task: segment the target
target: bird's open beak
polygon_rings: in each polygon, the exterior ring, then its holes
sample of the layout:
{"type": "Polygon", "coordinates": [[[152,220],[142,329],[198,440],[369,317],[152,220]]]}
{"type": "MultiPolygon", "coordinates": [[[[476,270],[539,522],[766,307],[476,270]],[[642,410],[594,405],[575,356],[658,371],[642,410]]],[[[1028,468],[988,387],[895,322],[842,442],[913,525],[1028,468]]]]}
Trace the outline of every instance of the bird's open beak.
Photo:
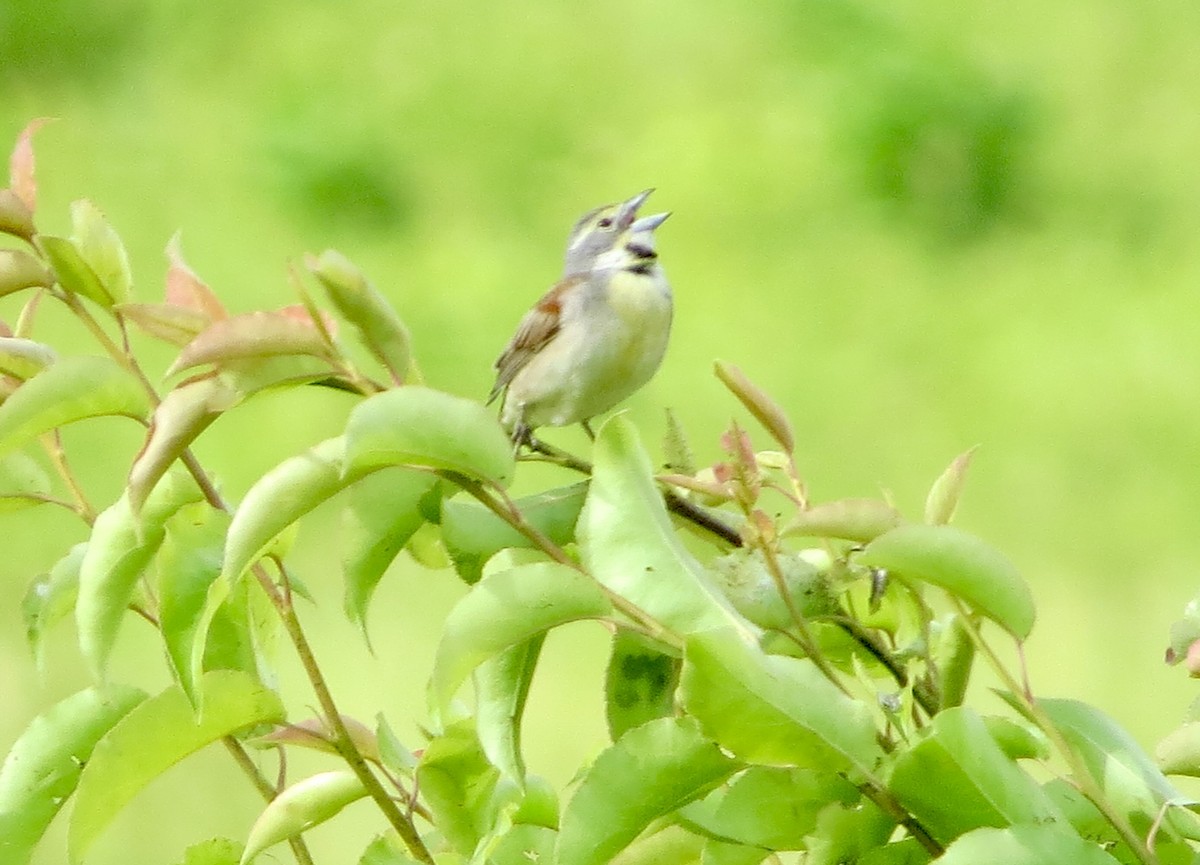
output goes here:
{"type": "Polygon", "coordinates": [[[651,232],[661,225],[671,214],[669,211],[640,218],[636,220],[629,226],[632,233],[645,232],[651,232]]]}
{"type": "Polygon", "coordinates": [[[653,192],[654,188],[648,188],[622,203],[617,215],[616,221],[619,228],[624,229],[632,225],[637,217],[637,212],[644,203],[653,192]]]}

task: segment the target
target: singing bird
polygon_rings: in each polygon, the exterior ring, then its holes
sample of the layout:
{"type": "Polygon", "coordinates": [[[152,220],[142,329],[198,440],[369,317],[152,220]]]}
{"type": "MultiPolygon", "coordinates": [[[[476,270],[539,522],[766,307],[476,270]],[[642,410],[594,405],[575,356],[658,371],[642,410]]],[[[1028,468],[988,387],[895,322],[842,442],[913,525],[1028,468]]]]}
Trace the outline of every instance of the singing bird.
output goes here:
{"type": "MultiPolygon", "coordinates": [[[[606,248],[594,254],[590,268],[571,272],[540,299],[521,321],[516,333],[496,363],[497,377],[488,402],[504,394],[501,420],[516,444],[531,444],[532,430],[544,426],[562,426],[580,422],[591,436],[590,419],[618,404],[648,382],[660,365],[667,346],[673,310],[672,292],[658,259],[654,233],[670,213],[632,219],[649,190],[622,204],[611,218],[628,223],[606,248]]],[[[582,267],[587,257],[581,251],[598,245],[602,209],[586,216],[576,227],[566,258],[567,267],[582,267]],[[573,259],[572,246],[579,252],[573,259]]]]}

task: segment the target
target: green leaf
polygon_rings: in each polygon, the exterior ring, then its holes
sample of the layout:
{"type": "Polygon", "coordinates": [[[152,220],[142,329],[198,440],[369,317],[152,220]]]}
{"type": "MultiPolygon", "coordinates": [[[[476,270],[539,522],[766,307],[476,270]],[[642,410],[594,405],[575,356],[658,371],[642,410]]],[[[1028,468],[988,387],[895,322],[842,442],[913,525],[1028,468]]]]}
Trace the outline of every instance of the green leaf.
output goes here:
{"type": "Polygon", "coordinates": [[[214,364],[220,367],[240,361],[292,355],[307,355],[326,360],[330,358],[330,349],[313,323],[281,311],[257,311],[214,321],[185,346],[165,374],[170,376],[183,370],[206,364],[214,364]]]}
{"type": "Polygon", "coordinates": [[[375,288],[355,265],[336,250],[325,250],[319,257],[307,256],[305,264],[325,289],[331,300],[342,316],[356,328],[363,343],[388,371],[395,385],[404,384],[411,362],[410,335],[393,307],[375,288]]]}
{"type": "Polygon", "coordinates": [[[373,592],[389,565],[426,519],[418,505],[438,481],[430,474],[399,468],[382,469],[364,478],[352,487],[344,514],[344,539],[345,607],[348,618],[367,633],[367,611],[373,592]]]}
{"type": "Polygon", "coordinates": [[[132,290],[132,278],[126,250],[119,237],[106,218],[92,202],[85,199],[73,202],[71,206],[72,230],[71,241],[103,287],[106,295],[117,302],[127,300],[132,290]]]}
{"type": "Polygon", "coordinates": [[[1084,840],[1067,828],[1057,824],[1044,825],[1019,825],[1006,828],[981,828],[964,835],[952,845],[936,860],[939,865],[1059,865],[1064,862],[1073,865],[1117,865],[1118,860],[1109,855],[1094,843],[1084,840]]]}
{"type": "Polygon", "coordinates": [[[476,725],[481,747],[491,763],[523,789],[525,781],[525,765],[521,750],[521,722],[526,701],[545,634],[540,634],[508,648],[482,662],[474,672],[476,695],[476,725]]]}
{"type": "Polygon", "coordinates": [[[203,312],[167,303],[123,303],[115,306],[114,310],[123,318],[131,322],[145,334],[180,348],[188,344],[211,323],[211,319],[203,312]]]}
{"type": "Polygon", "coordinates": [[[973,829],[985,826],[1003,827],[1011,824],[1060,821],[1065,819],[1038,784],[1003,752],[980,717],[971,710],[959,707],[947,710],[935,716],[925,738],[897,756],[889,787],[898,801],[941,843],[945,844],[973,829]]]}
{"type": "Polygon", "coordinates": [[[494,797],[500,773],[486,758],[469,723],[460,722],[447,729],[443,735],[433,738],[424,749],[417,770],[417,780],[422,798],[433,815],[433,822],[453,848],[469,856],[493,826],[495,819],[494,797]]]}
{"type": "MultiPolygon", "coordinates": [[[[36,257],[23,250],[11,249],[0,249],[0,297],[33,287],[51,287],[54,283],[54,278],[36,257]]],[[[0,233],[4,230],[0,214],[0,233]]],[[[0,190],[0,202],[4,193],[8,190],[0,190]]]]}
{"type": "Polygon", "coordinates": [[[420,466],[449,471],[500,486],[506,486],[513,476],[515,465],[512,445],[496,418],[481,404],[426,387],[407,386],[371,396],[353,409],[345,427],[347,471],[366,471],[390,465],[420,466]]]}
{"type": "Polygon", "coordinates": [[[618,628],[614,636],[605,680],[605,708],[610,738],[615,742],[626,732],[651,720],[673,714],[676,688],[679,682],[681,659],[662,652],[660,648],[640,634],[625,628],[618,628]]]}
{"type": "Polygon", "coordinates": [[[10,749],[0,770],[0,864],[15,865],[27,862],[31,852],[65,801],[75,791],[81,770],[90,757],[97,742],[116,723],[147,696],[143,691],[125,686],[114,686],[104,689],[88,688],[61,701],[33,720],[10,749]]]}
{"type": "Polygon", "coordinates": [[[686,643],[681,687],[684,705],[710,736],[735,755],[750,762],[779,765],[808,765],[837,770],[853,767],[870,772],[882,756],[869,710],[861,702],[852,700],[826,679],[810,660],[766,654],[729,630],[690,635],[686,643]]]}
{"type": "Polygon", "coordinates": [[[932,486],[925,502],[925,522],[932,525],[943,525],[951,522],[965,486],[967,472],[978,446],[975,446],[956,457],[932,486]]]}
{"type": "Polygon", "coordinates": [[[518,823],[500,838],[487,857],[488,865],[535,865],[535,863],[552,863],[553,859],[557,832],[544,826],[518,823]]]}
{"type": "Polygon", "coordinates": [[[940,708],[945,709],[960,705],[964,701],[975,656],[975,645],[960,616],[952,613],[943,623],[933,648],[932,657],[937,674],[938,691],[940,708]]]}
{"type": "Polygon", "coordinates": [[[79,573],[87,544],[81,543],[73,546],[64,557],[54,564],[49,572],[38,577],[30,584],[22,601],[22,609],[28,641],[37,661],[39,669],[43,666],[43,638],[47,631],[58,622],[73,613],[79,589],[79,573]]]}
{"type": "Polygon", "coordinates": [[[887,569],[894,577],[919,580],[936,585],[965,601],[981,613],[995,621],[1019,639],[1028,637],[1034,624],[1035,608],[1031,592],[1015,567],[1004,555],[974,535],[950,526],[914,525],[898,526],[870,543],[857,559],[863,564],[887,569]]]}
{"type": "Polygon", "coordinates": [[[186,851],[184,859],[180,865],[238,865],[243,848],[241,844],[230,839],[224,838],[214,838],[189,846],[186,851]]]}
{"type": "Polygon", "coordinates": [[[799,512],[782,529],[782,536],[797,536],[834,538],[863,543],[869,542],[902,524],[903,518],[892,506],[880,500],[857,498],[850,498],[820,503],[799,512]]]}
{"type": "Polygon", "coordinates": [[[1177,728],[1160,741],[1155,752],[1155,756],[1162,771],[1167,774],[1200,777],[1200,721],[1191,721],[1177,728]]]}
{"type": "Polygon", "coordinates": [[[605,865],[653,822],[707,793],[740,768],[740,764],[724,754],[718,746],[704,737],[691,718],[661,718],[629,731],[618,742],[601,753],[581,781],[564,814],[558,844],[558,865],[605,865]]]}
{"type": "Polygon", "coordinates": [[[610,865],[700,865],[705,845],[704,839],[687,831],[678,825],[666,825],[660,829],[639,837],[612,859],[610,865]]]}
{"type": "Polygon", "coordinates": [[[760,865],[771,852],[762,848],[729,843],[709,839],[704,846],[700,861],[701,865],[760,865]]]}
{"type": "Polygon", "coordinates": [[[722,382],[739,400],[787,454],[793,454],[795,445],[793,430],[785,414],[775,401],[749,380],[737,366],[717,360],[714,364],[715,373],[722,382]]]}
{"type": "Polygon", "coordinates": [[[162,773],[192,753],[225,736],[257,724],[282,722],[285,712],[277,695],[249,676],[235,671],[217,671],[206,674],[198,686],[203,695],[203,714],[197,719],[190,701],[181,688],[174,686],[143,702],[120,721],[97,744],[81,776],[75,805],[68,829],[69,860],[72,864],[81,862],[97,837],[138,792],[162,773]]]}
{"type": "Polygon", "coordinates": [[[259,816],[250,832],[239,865],[246,865],[260,853],[275,844],[293,837],[336,816],[345,806],[367,795],[366,790],[357,776],[351,771],[329,771],[309,777],[290,786],[273,799],[259,816]]]}
{"type": "Polygon", "coordinates": [[[476,666],[492,656],[561,624],[579,619],[605,616],[611,609],[608,600],[592,580],[571,568],[557,563],[539,562],[492,574],[480,581],[450,612],[445,621],[430,683],[430,709],[437,717],[446,710],[459,686],[476,666]]]}
{"type": "Polygon", "coordinates": [[[32,340],[15,337],[0,337],[0,372],[23,381],[31,378],[58,360],[58,355],[50,346],[32,340]]]}
{"type": "Polygon", "coordinates": [[[173,474],[153,491],[140,516],[135,516],[124,496],[97,517],[80,567],[79,592],[75,612],[81,650],[94,676],[103,681],[108,658],[139,578],[163,540],[165,521],[183,506],[201,499],[201,493],[191,478],[182,474],[173,474]]]}
{"type": "Polygon", "coordinates": [[[43,504],[45,496],[50,494],[52,487],[50,479],[46,472],[38,462],[23,452],[15,451],[0,457],[0,514],[8,513],[43,504]]]}
{"type": "Polygon", "coordinates": [[[394,830],[374,838],[368,846],[359,860],[358,865],[420,865],[409,856],[394,830]]]}
{"type": "Polygon", "coordinates": [[[114,299],[105,288],[98,276],[76,246],[70,239],[43,234],[38,234],[35,242],[53,269],[56,280],[64,291],[89,299],[106,309],[112,308],[114,299]]]}
{"type": "MultiPolygon", "coordinates": [[[[478,503],[449,498],[442,505],[440,524],[442,539],[458,573],[467,584],[473,584],[480,580],[485,563],[500,550],[508,548],[535,548],[534,543],[498,516],[478,503]]],[[[517,499],[514,503],[526,521],[556,544],[563,546],[574,539],[575,526],[584,503],[588,487],[587,481],[517,499]]]]}
{"type": "Polygon", "coordinates": [[[60,360],[28,380],[0,406],[0,453],[6,453],[19,448],[46,432],[85,418],[104,416],[124,416],[144,421],[150,409],[148,397],[140,382],[130,373],[113,360],[97,357],[69,357],[60,360]]]}
{"type": "Polygon", "coordinates": [[[129,501],[135,513],[140,509],[150,491],[172,464],[215,419],[238,402],[241,396],[219,380],[212,378],[202,378],[182,383],[167,393],[153,413],[146,441],[131,467],[127,483],[129,501]]]}
{"type": "Polygon", "coordinates": [[[851,808],[838,802],[829,805],[818,815],[816,828],[806,841],[808,851],[805,865],[843,865],[850,862],[858,863],[866,861],[865,857],[885,844],[892,835],[897,825],[895,819],[890,817],[871,801],[864,799],[851,808]]]}
{"type": "Polygon", "coordinates": [[[654,480],[650,462],[630,421],[618,415],[604,424],[595,443],[593,479],[576,531],[585,565],[598,581],[674,632],[684,634],[715,628],[734,628],[750,635],[758,630],[736,613],[702,567],[683,546],[673,528],[654,480]]]}
{"type": "Polygon", "coordinates": [[[228,533],[223,572],[226,579],[235,581],[274,544],[276,540],[289,526],[353,482],[357,477],[346,475],[343,470],[343,439],[339,437],[323,441],[302,454],[289,458],[267,472],[252,486],[235,512],[228,533]]]}

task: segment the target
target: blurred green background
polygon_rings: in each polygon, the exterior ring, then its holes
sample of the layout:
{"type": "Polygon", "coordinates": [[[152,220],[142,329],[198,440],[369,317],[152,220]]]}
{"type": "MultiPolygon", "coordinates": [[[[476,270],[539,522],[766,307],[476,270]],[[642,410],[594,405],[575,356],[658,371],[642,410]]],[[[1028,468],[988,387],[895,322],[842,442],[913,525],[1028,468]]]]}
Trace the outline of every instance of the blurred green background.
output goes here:
{"type": "MultiPolygon", "coordinates": [[[[914,516],[930,483],[957,452],[981,444],[958,522],[1010,553],[1034,587],[1041,620],[1027,650],[1036,691],[1096,702],[1151,748],[1187,711],[1195,686],[1161,661],[1168,626],[1197,587],[1199,488],[1196,483],[1200,201],[1200,8],[1188,2],[1064,1],[857,4],[852,0],[557,3],[241,2],[6,0],[0,7],[0,141],[9,142],[32,117],[59,118],[37,135],[41,228],[65,234],[70,200],[91,197],[124,236],[142,299],[160,295],[167,238],[180,228],[188,260],[236,312],[291,303],[285,268],[304,253],[335,245],[365,268],[403,313],[430,383],[467,396],[487,393],[493,360],[524,310],[557,276],[566,229],[583,210],[655,185],[651,208],[674,211],[659,240],[679,310],[665,367],[629,407],[651,446],[662,436],[664,405],[675,408],[703,461],[716,459],[719,430],[739,411],[710,373],[716,356],[737,363],[786,407],[796,423],[801,467],[816,499],[889,493],[914,516]]],[[[334,515],[316,514],[298,548],[297,568],[321,603],[303,614],[345,710],[368,719],[381,708],[414,746],[439,618],[463,589],[452,576],[397,564],[380,590],[373,612],[374,659],[341,616],[334,515]]],[[[18,601],[28,581],[82,534],[65,516],[36,510],[6,520],[0,627],[0,751],[40,709],[86,683],[68,626],[56,631],[40,678],[24,646],[18,601]]],[[[93,862],[177,862],[187,844],[217,833],[243,838],[258,804],[223,753],[201,754],[141,796],[97,847],[93,862]]],[[[601,747],[602,632],[582,625],[552,636],[525,733],[531,767],[560,783],[601,747]]],[[[334,393],[271,395],[219,421],[197,449],[236,499],[265,467],[338,430],[351,402],[334,393]]],[[[317,859],[350,862],[378,824],[362,804],[312,835],[317,859]]],[[[118,494],[111,461],[133,454],[136,430],[104,420],[111,445],[75,456],[100,503],[118,494]]],[[[115,675],[157,690],[165,680],[158,647],[132,622],[122,637],[115,675]]],[[[288,703],[300,714],[314,701],[286,662],[281,664],[288,703]]],[[[60,862],[63,828],[56,824],[38,862],[60,862]]],[[[548,436],[573,449],[586,444],[575,430],[548,436]]],[[[0,311],[10,322],[19,306],[8,298],[0,311]]],[[[58,312],[46,323],[74,335],[58,312]]]]}

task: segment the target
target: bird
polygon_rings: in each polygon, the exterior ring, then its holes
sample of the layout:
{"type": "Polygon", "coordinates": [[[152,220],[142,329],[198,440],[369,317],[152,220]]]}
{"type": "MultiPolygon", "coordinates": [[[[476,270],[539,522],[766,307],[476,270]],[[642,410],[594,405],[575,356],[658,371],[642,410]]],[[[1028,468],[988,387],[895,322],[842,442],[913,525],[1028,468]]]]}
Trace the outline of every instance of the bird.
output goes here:
{"type": "Polygon", "coordinates": [[[597,257],[612,248],[621,234],[636,220],[638,210],[654,191],[651,187],[622,202],[604,205],[592,209],[579,218],[570,231],[564,256],[564,266],[561,278],[589,272],[597,257]]]}
{"type": "MultiPolygon", "coordinates": [[[[590,269],[569,274],[552,287],[522,319],[513,338],[495,363],[497,378],[488,400],[489,404],[502,394],[501,424],[508,430],[515,447],[536,445],[531,432],[541,426],[564,426],[579,422],[593,439],[590,419],[614,407],[649,381],[659,367],[667,346],[673,313],[671,287],[658,260],[654,232],[671,214],[663,213],[632,220],[607,249],[596,254],[590,269]]],[[[639,196],[620,205],[624,209],[639,196]]],[[[586,228],[582,243],[587,244],[586,228]]]]}

